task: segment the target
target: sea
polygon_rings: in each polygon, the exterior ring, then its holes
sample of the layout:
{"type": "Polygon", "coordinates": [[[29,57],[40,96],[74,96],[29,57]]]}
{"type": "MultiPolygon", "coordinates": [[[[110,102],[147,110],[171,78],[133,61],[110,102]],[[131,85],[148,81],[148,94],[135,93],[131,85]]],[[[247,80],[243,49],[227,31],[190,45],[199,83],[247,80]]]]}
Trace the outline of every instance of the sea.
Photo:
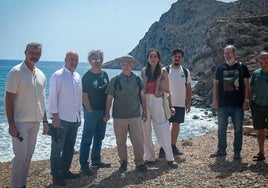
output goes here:
{"type": "MultiPolygon", "coordinates": [[[[11,161],[14,156],[12,148],[12,144],[11,137],[8,133],[8,125],[4,110],[4,101],[5,83],[8,73],[13,66],[17,64],[22,62],[22,60],[8,60],[0,59],[0,162],[11,161]]],[[[191,107],[191,112],[187,113],[185,118],[185,122],[181,124],[180,133],[178,141],[184,140],[203,135],[208,131],[217,129],[216,121],[215,117],[211,116],[211,112],[206,109],[191,107]]],[[[32,160],[42,160],[49,159],[51,142],[51,137],[47,135],[42,135],[42,125],[40,125],[40,129],[38,135],[35,151],[32,160]]],[[[42,70],[47,78],[46,99],[48,99],[49,80],[52,74],[57,70],[64,66],[64,62],[52,61],[41,61],[37,63],[37,67],[42,70]]],[[[116,142],[113,127],[113,119],[110,119],[107,123],[106,135],[105,136],[102,147],[105,148],[111,148],[116,147],[116,142]]],[[[81,76],[90,69],[89,63],[85,62],[80,62],[76,70],[81,76]]],[[[75,146],[75,150],[79,151],[83,127],[83,114],[82,116],[82,125],[79,127],[75,146]]],[[[119,69],[104,69],[108,74],[110,79],[122,71],[119,69]]],[[[153,141],[156,145],[158,142],[153,132],[153,141]]],[[[140,72],[141,71],[136,70],[132,71],[139,76],[140,72]]],[[[127,145],[129,146],[132,144],[128,138],[127,145]]],[[[47,102],[45,107],[48,107],[47,102]]],[[[194,87],[194,81],[192,87],[194,87]]],[[[183,148],[180,149],[183,151],[183,148]]]]}

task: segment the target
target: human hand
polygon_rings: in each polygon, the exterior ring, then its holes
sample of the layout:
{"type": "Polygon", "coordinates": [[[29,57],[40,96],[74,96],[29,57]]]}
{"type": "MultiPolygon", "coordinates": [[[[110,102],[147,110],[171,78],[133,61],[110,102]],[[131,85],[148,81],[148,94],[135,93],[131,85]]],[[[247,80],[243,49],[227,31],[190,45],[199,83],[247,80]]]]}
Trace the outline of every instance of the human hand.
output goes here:
{"type": "Polygon", "coordinates": [[[43,122],[43,130],[42,134],[45,135],[47,134],[49,130],[48,123],[49,122],[43,122]]]}
{"type": "Polygon", "coordinates": [[[18,133],[16,126],[15,125],[13,126],[9,126],[9,134],[13,137],[17,137],[18,133]]]}

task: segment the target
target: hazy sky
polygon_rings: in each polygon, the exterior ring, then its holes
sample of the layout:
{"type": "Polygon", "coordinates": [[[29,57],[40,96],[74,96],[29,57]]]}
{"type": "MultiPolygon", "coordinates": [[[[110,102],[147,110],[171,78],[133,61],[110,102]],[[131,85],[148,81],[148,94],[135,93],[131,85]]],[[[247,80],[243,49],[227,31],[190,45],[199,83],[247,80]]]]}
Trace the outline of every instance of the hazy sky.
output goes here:
{"type": "MultiPolygon", "coordinates": [[[[75,0],[0,0],[0,59],[24,59],[24,52],[27,42],[36,41],[43,44],[43,50],[41,60],[48,61],[63,61],[67,51],[72,50],[76,50],[80,56],[80,61],[86,61],[88,52],[93,49],[101,49],[104,53],[104,61],[108,61],[128,53],[138,44],[153,23],[159,20],[160,16],[169,10],[171,6],[177,0],[75,0]]],[[[235,0],[225,0],[229,2],[235,0]]]]}

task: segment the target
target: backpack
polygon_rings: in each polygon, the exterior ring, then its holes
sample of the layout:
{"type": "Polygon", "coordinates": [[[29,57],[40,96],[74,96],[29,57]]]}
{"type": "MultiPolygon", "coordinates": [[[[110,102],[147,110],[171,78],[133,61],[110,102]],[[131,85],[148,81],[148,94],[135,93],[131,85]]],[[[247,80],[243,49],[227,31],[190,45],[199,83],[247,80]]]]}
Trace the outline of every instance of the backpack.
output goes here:
{"type": "MultiPolygon", "coordinates": [[[[183,72],[184,70],[185,80],[185,85],[186,87],[188,76],[188,72],[186,68],[182,66],[183,72]]],[[[168,73],[169,73],[170,67],[171,66],[167,66],[165,67],[168,73]]]]}
{"type": "MultiPolygon", "coordinates": [[[[116,75],[114,85],[114,89],[115,91],[118,87],[120,91],[122,88],[121,83],[120,85],[120,81],[121,75],[116,75]]],[[[138,76],[134,74],[136,79],[136,82],[139,88],[139,92],[140,102],[142,103],[141,97],[140,93],[142,89],[142,82],[139,76],[138,76]]]]}

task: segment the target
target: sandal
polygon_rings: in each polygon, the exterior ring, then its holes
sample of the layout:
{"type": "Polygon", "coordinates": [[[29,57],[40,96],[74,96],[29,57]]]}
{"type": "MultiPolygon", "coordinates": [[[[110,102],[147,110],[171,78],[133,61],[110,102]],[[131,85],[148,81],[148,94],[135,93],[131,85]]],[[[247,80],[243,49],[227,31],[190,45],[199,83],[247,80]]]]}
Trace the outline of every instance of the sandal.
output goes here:
{"type": "Polygon", "coordinates": [[[253,161],[261,161],[265,160],[265,158],[264,154],[259,152],[256,156],[253,157],[253,161]]]}

